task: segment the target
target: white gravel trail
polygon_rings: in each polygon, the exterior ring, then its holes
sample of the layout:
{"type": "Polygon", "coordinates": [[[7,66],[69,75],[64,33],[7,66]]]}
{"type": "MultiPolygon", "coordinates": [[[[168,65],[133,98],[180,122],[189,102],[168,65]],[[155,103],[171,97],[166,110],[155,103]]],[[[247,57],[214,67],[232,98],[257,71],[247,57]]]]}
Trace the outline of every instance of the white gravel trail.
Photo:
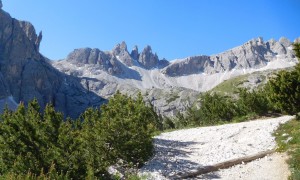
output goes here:
{"type": "MultiPolygon", "coordinates": [[[[264,151],[273,149],[276,147],[276,143],[272,133],[281,123],[284,123],[293,118],[292,116],[282,116],[282,117],[251,121],[233,124],[230,124],[215,126],[180,130],[161,134],[154,139],[155,147],[155,154],[153,158],[147,162],[145,166],[140,169],[140,173],[145,175],[149,179],[171,179],[169,177],[180,172],[187,172],[192,171],[202,166],[211,165],[229,160],[255,154],[264,151]]],[[[243,174],[234,171],[240,171],[240,169],[236,170],[233,168],[229,169],[230,173],[225,170],[218,171],[212,176],[200,177],[198,178],[211,179],[243,179],[243,177],[250,177],[253,172],[247,169],[243,174]]],[[[264,179],[274,179],[271,177],[264,177],[264,179]]],[[[260,171],[264,168],[259,166],[260,171]]],[[[271,169],[272,171],[276,171],[276,169],[271,169]]]]}

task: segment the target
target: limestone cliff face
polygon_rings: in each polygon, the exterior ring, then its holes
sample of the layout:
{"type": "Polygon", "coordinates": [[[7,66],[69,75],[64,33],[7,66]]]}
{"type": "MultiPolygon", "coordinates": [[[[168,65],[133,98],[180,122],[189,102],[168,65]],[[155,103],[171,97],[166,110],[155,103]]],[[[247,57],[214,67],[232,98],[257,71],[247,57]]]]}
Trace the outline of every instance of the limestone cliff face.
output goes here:
{"type": "Polygon", "coordinates": [[[162,73],[166,74],[169,76],[180,76],[192,74],[203,73],[210,73],[214,71],[213,68],[213,63],[210,58],[209,56],[192,56],[194,57],[189,57],[181,61],[176,62],[171,64],[164,69],[163,68],[162,73]]]}
{"type": "MultiPolygon", "coordinates": [[[[75,77],[71,77],[60,72],[51,66],[46,59],[39,52],[39,46],[42,38],[42,34],[37,35],[33,26],[31,23],[23,21],[19,21],[13,18],[7,13],[0,8],[0,89],[1,96],[5,96],[12,95],[15,101],[18,102],[22,101],[26,103],[36,97],[43,108],[47,102],[53,103],[57,110],[64,112],[66,116],[77,117],[86,107],[101,104],[103,99],[83,88],[75,77]]],[[[0,0],[0,7],[2,7],[2,4],[0,0]]]]}
{"type": "Polygon", "coordinates": [[[295,58],[292,48],[292,43],[286,38],[282,37],[279,41],[272,39],[268,41],[265,41],[261,38],[252,39],[242,45],[218,54],[209,56],[192,56],[184,59],[171,62],[164,59],[160,60],[156,53],[153,53],[151,46],[146,46],[140,54],[136,45],[129,54],[125,41],[116,45],[113,50],[104,52],[98,49],[82,48],[84,49],[76,49],[70,53],[66,60],[75,64],[98,64],[100,69],[107,71],[109,74],[118,76],[126,74],[127,69],[133,66],[139,66],[147,70],[155,68],[160,69],[162,73],[168,76],[175,77],[186,75],[197,74],[201,73],[212,74],[222,72],[230,71],[234,69],[256,69],[268,65],[266,64],[279,58],[289,60],[291,60],[295,58]]]}
{"type": "Polygon", "coordinates": [[[87,48],[79,48],[81,49],[76,49],[67,56],[66,61],[67,61],[75,65],[80,66],[86,64],[92,64],[96,65],[100,69],[105,71],[112,75],[116,75],[122,73],[121,64],[117,59],[116,55],[112,53],[104,52],[96,48],[95,49],[87,48]]]}
{"type": "Polygon", "coordinates": [[[207,73],[211,74],[221,72],[229,71],[233,69],[243,69],[260,68],[267,65],[267,63],[275,60],[278,58],[286,59],[287,60],[295,58],[291,47],[292,43],[286,38],[282,38],[278,41],[272,39],[268,41],[264,42],[262,38],[257,38],[249,41],[242,45],[219,54],[214,55],[210,56],[203,56],[189,57],[180,61],[172,63],[161,71],[169,76],[179,76],[192,74],[203,73],[207,73]]]}

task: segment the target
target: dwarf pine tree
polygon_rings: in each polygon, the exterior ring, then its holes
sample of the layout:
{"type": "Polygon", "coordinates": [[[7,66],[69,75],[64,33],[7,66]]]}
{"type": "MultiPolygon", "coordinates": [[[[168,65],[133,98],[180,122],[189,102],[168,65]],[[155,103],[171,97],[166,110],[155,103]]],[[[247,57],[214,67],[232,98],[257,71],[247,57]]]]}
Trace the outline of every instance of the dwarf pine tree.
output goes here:
{"type": "Polygon", "coordinates": [[[141,95],[135,100],[130,97],[117,93],[107,104],[100,109],[88,109],[76,120],[64,119],[62,114],[56,111],[52,105],[47,105],[42,112],[36,99],[30,102],[26,108],[24,104],[20,104],[15,112],[10,111],[6,108],[0,119],[0,178],[35,179],[35,178],[46,179],[108,179],[107,168],[121,159],[130,164],[136,164],[144,162],[152,153],[152,135],[159,125],[159,120],[152,107],[145,105],[141,95]]]}
{"type": "Polygon", "coordinates": [[[137,99],[135,100],[130,97],[120,94],[118,91],[110,100],[107,105],[103,105],[101,109],[101,127],[106,130],[103,130],[103,137],[105,137],[106,145],[109,150],[110,156],[124,160],[135,164],[144,162],[148,158],[152,155],[152,134],[156,129],[157,119],[158,117],[150,107],[146,106],[142,98],[141,94],[139,94],[137,99]]]}
{"type": "MultiPolygon", "coordinates": [[[[300,64],[298,63],[295,67],[295,69],[291,71],[282,71],[278,73],[276,77],[270,80],[266,87],[266,88],[269,92],[268,93],[268,97],[269,99],[276,109],[281,111],[284,113],[293,114],[291,115],[298,113],[300,110],[300,64]]],[[[295,42],[294,46],[294,50],[296,55],[299,60],[300,58],[300,44],[295,42]]]]}

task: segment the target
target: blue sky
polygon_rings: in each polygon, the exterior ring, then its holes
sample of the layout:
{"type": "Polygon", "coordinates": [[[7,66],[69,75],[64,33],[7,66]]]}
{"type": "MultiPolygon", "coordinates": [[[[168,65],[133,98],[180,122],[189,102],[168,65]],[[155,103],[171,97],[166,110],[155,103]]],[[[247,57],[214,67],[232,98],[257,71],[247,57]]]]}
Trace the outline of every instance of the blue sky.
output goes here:
{"type": "Polygon", "coordinates": [[[43,39],[40,50],[47,57],[54,60],[64,58],[75,48],[87,47],[98,48],[102,50],[110,50],[118,43],[126,41],[129,52],[134,45],[138,45],[140,51],[148,44],[152,46],[152,50],[157,53],[160,58],[172,59],[204,54],[209,55],[221,52],[242,44],[250,39],[261,36],[266,40],[273,38],[278,39],[283,36],[293,40],[300,36],[300,0],[294,0],[181,0],[87,0],[83,1],[75,0],[2,0],[4,9],[17,19],[30,21],[35,27],[37,31],[43,30],[43,39]]]}

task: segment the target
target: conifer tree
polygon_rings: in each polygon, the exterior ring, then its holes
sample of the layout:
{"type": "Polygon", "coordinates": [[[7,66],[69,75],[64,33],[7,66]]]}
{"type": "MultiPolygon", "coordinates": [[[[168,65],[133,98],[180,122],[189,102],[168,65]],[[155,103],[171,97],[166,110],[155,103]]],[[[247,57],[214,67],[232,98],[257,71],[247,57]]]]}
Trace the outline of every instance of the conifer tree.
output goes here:
{"type": "MultiPolygon", "coordinates": [[[[282,112],[294,115],[300,111],[300,64],[298,63],[295,67],[295,69],[291,71],[282,71],[278,73],[276,77],[270,80],[266,88],[268,92],[268,97],[276,109],[282,111],[282,112]]],[[[294,46],[294,50],[297,58],[300,59],[300,44],[295,42],[294,46]]]]}
{"type": "Polygon", "coordinates": [[[157,121],[157,115],[152,112],[154,111],[150,109],[145,104],[142,98],[141,94],[139,94],[137,100],[134,100],[130,97],[120,94],[122,93],[117,92],[110,100],[107,105],[103,105],[101,109],[101,125],[103,128],[103,137],[105,137],[106,144],[109,152],[112,157],[119,158],[127,162],[131,162],[135,164],[141,163],[152,155],[152,135],[156,128],[157,121]]]}
{"type": "Polygon", "coordinates": [[[210,93],[206,93],[201,96],[201,107],[199,110],[200,124],[206,124],[204,125],[210,124],[214,124],[219,121],[229,121],[235,116],[236,112],[236,107],[232,101],[231,99],[227,98],[226,97],[215,93],[211,94],[210,93]]]}

